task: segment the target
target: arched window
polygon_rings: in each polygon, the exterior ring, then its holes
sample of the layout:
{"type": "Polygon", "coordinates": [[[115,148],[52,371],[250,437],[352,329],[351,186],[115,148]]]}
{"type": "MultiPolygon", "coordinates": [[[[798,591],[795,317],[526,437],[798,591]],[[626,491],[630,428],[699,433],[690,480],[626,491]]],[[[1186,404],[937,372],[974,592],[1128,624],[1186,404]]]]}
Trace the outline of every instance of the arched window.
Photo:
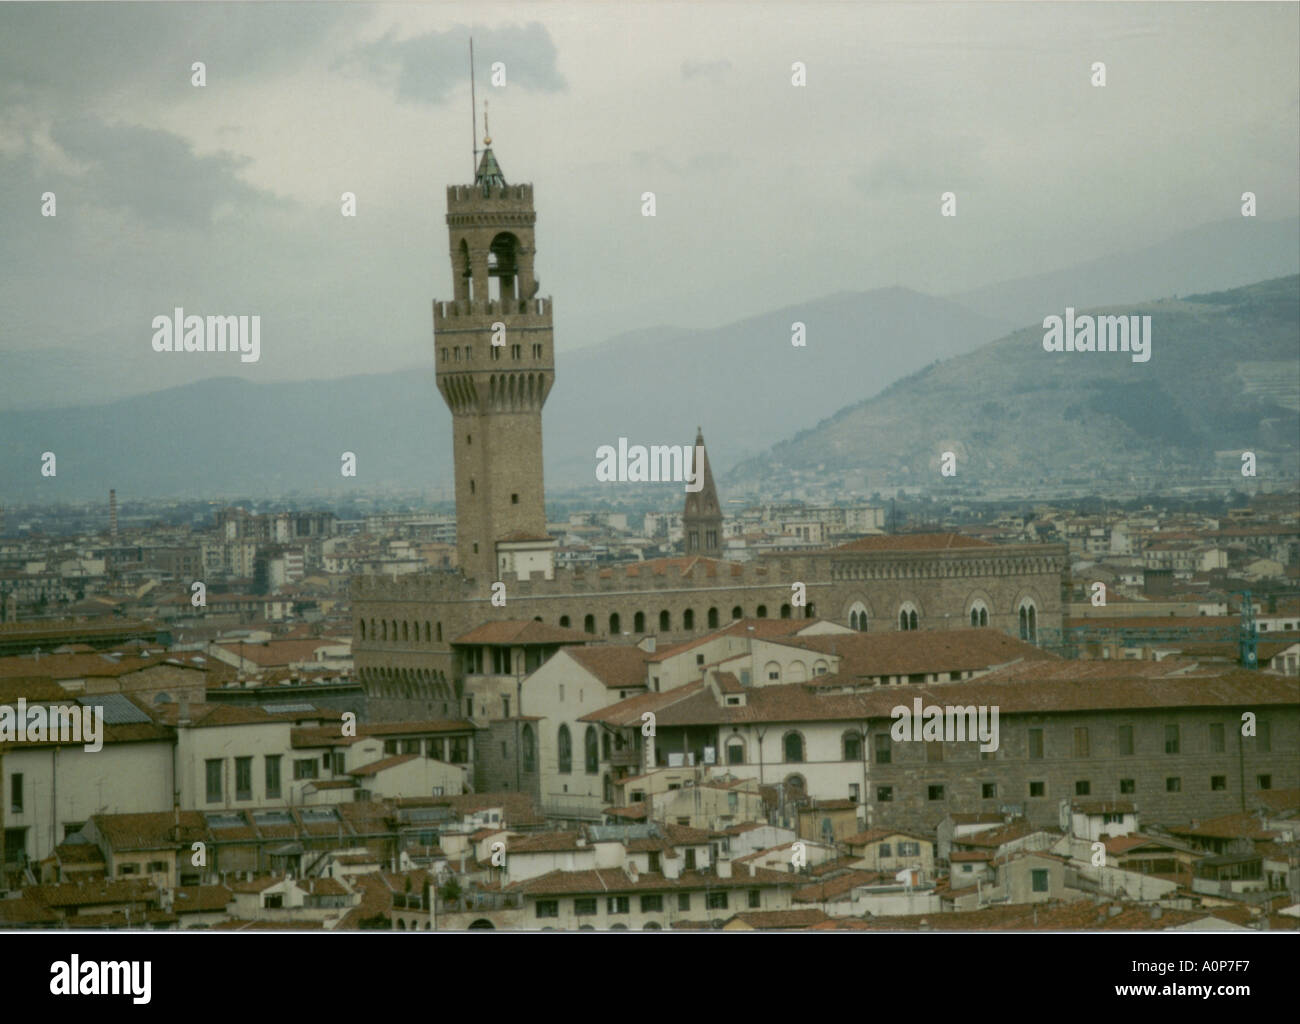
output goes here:
{"type": "Polygon", "coordinates": [[[645,632],[645,612],[639,611],[634,614],[634,632],[639,634],[645,632]]]}
{"type": "Polygon", "coordinates": [[[917,610],[911,601],[904,603],[900,609],[899,614],[899,630],[916,630],[918,627],[918,617],[917,610]]]}
{"type": "Polygon", "coordinates": [[[734,737],[728,740],[727,747],[727,764],[732,765],[739,765],[745,763],[745,747],[743,741],[734,737]]]}
{"type": "Polygon", "coordinates": [[[764,603],[757,606],[756,613],[756,617],[760,619],[765,619],[767,616],[767,607],[764,603]]]}
{"type": "Polygon", "coordinates": [[[391,620],[391,632],[392,640],[396,643],[398,636],[398,625],[397,620],[391,620]]]}
{"type": "Polygon", "coordinates": [[[570,732],[566,724],[561,724],[557,736],[557,748],[558,770],[560,774],[570,774],[572,770],[572,749],[570,732]]]}
{"type": "Polygon", "coordinates": [[[768,661],[764,668],[764,681],[771,683],[780,682],[781,671],[779,663],[775,661],[768,661]]]}
{"type": "Polygon", "coordinates": [[[559,621],[559,625],[563,628],[569,628],[571,621],[569,615],[561,615],[559,621]]]}
{"type": "Polygon", "coordinates": [[[588,774],[597,774],[599,770],[599,743],[595,726],[588,725],[585,736],[585,769],[588,774]]]}
{"type": "Polygon", "coordinates": [[[689,631],[694,629],[694,614],[692,609],[686,609],[683,614],[683,629],[689,631]]]}
{"type": "Polygon", "coordinates": [[[530,724],[525,723],[522,728],[521,736],[522,758],[522,768],[524,772],[535,772],[536,745],[533,730],[530,724]]]}
{"type": "Polygon", "coordinates": [[[741,606],[735,606],[732,610],[732,620],[739,620],[743,618],[743,610],[741,606]]]}
{"type": "Polygon", "coordinates": [[[793,683],[803,682],[807,680],[807,667],[802,660],[794,660],[789,665],[786,674],[785,682],[793,683]]]}
{"type": "Polygon", "coordinates": [[[363,642],[366,638],[366,624],[364,619],[359,621],[359,626],[360,638],[363,642]]]}
{"type": "Polygon", "coordinates": [[[842,735],[842,760],[849,762],[854,762],[862,760],[862,749],[861,734],[855,730],[847,730],[842,735]]]}
{"type": "Polygon", "coordinates": [[[492,240],[489,251],[489,291],[488,298],[514,301],[519,298],[517,278],[519,242],[515,235],[503,231],[492,240]]]}
{"type": "Polygon", "coordinates": [[[381,620],[382,632],[382,638],[385,642],[388,640],[388,625],[387,620],[381,620]]]}
{"type": "Polygon", "coordinates": [[[811,619],[816,617],[815,603],[810,602],[805,605],[805,613],[804,617],[807,619],[811,619]]]}
{"type": "Polygon", "coordinates": [[[1021,639],[1031,643],[1037,643],[1037,621],[1036,604],[1032,599],[1026,598],[1021,601],[1018,612],[1021,639]]]}
{"type": "Polygon", "coordinates": [[[801,775],[796,774],[787,777],[784,781],[786,800],[795,802],[803,800],[806,795],[806,782],[801,775]]]}
{"type": "Polygon", "coordinates": [[[783,741],[783,747],[784,759],[786,763],[802,763],[804,759],[804,742],[801,733],[792,731],[785,734],[783,741]]]}
{"type": "Polygon", "coordinates": [[[616,612],[609,615],[609,633],[612,637],[621,633],[621,619],[619,614],[616,612]]]}
{"type": "Polygon", "coordinates": [[[432,633],[430,620],[426,620],[424,624],[424,642],[427,643],[431,642],[432,633]]]}
{"type": "Polygon", "coordinates": [[[719,615],[717,607],[712,607],[708,609],[707,616],[707,624],[709,629],[717,629],[719,622],[719,615]]]}
{"type": "MultiPolygon", "coordinates": [[[[604,802],[608,804],[613,802],[613,793],[612,780],[608,774],[603,777],[602,789],[604,802]]],[[[611,930],[616,926],[612,926],[611,930]]]]}
{"type": "Polygon", "coordinates": [[[977,600],[972,603],[970,610],[970,625],[973,627],[984,627],[988,625],[988,610],[986,604],[981,600],[977,600]]]}
{"type": "Polygon", "coordinates": [[[402,626],[402,638],[404,642],[409,641],[409,624],[407,621],[403,621],[402,626]]]}
{"type": "Polygon", "coordinates": [[[441,622],[436,622],[436,641],[440,643],[443,641],[443,637],[442,626],[441,622]]]}
{"type": "Polygon", "coordinates": [[[868,618],[867,611],[864,604],[859,600],[851,606],[849,618],[849,625],[853,630],[865,632],[868,628],[868,618]]]}
{"type": "Polygon", "coordinates": [[[670,629],[670,614],[668,610],[664,608],[659,615],[659,630],[662,632],[668,632],[670,629]]]}
{"type": "Polygon", "coordinates": [[[790,619],[792,611],[790,604],[786,603],[781,605],[780,618],[783,619],[790,619]]]}
{"type": "Polygon", "coordinates": [[[589,614],[584,617],[584,631],[589,634],[595,634],[595,622],[594,615],[589,614]]]}

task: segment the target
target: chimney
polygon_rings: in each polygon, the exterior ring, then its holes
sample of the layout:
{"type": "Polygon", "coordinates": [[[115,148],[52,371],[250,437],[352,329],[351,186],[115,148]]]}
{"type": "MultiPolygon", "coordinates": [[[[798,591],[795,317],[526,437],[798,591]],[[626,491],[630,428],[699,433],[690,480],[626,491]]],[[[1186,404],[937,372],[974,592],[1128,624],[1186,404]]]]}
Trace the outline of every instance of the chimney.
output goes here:
{"type": "Polygon", "coordinates": [[[177,725],[182,727],[191,725],[189,697],[187,693],[183,693],[179,696],[178,705],[178,712],[177,725]]]}
{"type": "Polygon", "coordinates": [[[730,879],[732,876],[732,863],[729,857],[719,857],[715,862],[714,866],[718,877],[724,879],[730,879]]]}
{"type": "Polygon", "coordinates": [[[681,877],[683,862],[683,858],[676,853],[676,851],[672,851],[672,857],[666,851],[663,860],[663,873],[665,878],[671,880],[675,880],[681,877]]]}

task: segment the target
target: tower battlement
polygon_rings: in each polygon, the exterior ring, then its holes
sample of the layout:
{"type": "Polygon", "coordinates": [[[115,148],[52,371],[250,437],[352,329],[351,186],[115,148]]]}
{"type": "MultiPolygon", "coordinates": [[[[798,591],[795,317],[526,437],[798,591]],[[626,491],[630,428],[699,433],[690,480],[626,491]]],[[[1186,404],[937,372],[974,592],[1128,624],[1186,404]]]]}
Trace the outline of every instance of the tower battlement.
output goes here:
{"type": "MultiPolygon", "coordinates": [[[[468,300],[434,300],[433,309],[435,332],[440,328],[444,320],[459,320],[482,317],[486,315],[523,319],[522,327],[530,326],[529,321],[536,320],[536,326],[550,327],[553,305],[550,296],[534,298],[530,300],[519,299],[509,300],[498,299],[475,302],[468,300]]],[[[458,322],[454,326],[459,328],[465,325],[458,322]]],[[[513,322],[506,320],[508,328],[513,322]]]]}
{"type": "Polygon", "coordinates": [[[514,211],[526,214],[529,218],[528,223],[535,221],[536,215],[533,208],[533,184],[517,184],[513,185],[451,185],[446,188],[449,217],[458,214],[482,215],[487,214],[497,215],[514,211]]]}

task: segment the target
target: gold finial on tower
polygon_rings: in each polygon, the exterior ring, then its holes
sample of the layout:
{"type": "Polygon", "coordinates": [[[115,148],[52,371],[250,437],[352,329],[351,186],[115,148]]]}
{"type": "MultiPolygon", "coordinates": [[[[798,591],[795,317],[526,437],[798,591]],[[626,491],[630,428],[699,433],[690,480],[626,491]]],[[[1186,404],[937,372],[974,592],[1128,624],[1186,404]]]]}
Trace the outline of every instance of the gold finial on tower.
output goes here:
{"type": "Polygon", "coordinates": [[[484,143],[485,146],[490,146],[491,144],[490,130],[488,124],[488,102],[485,98],[484,109],[485,128],[484,143]]]}

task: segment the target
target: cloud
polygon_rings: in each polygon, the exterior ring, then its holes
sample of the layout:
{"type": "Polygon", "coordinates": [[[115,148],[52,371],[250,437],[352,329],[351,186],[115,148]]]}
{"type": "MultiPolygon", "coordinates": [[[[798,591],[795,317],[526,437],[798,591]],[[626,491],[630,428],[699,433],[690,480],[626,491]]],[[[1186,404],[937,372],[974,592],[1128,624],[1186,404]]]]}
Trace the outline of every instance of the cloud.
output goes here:
{"type": "Polygon", "coordinates": [[[217,211],[232,206],[262,205],[272,200],[269,195],[242,182],[237,174],[249,159],[225,153],[197,156],[189,143],[175,134],[162,130],[126,124],[111,125],[95,118],[85,117],[54,123],[50,136],[62,152],[86,169],[72,180],[76,190],[100,206],[125,208],[149,226],[199,227],[211,224],[217,211]]]}
{"type": "Polygon", "coordinates": [[[364,5],[330,4],[6,4],[0,5],[0,93],[25,97],[52,96],[94,99],[132,87],[190,89],[190,64],[198,59],[207,63],[210,86],[224,79],[266,71],[282,73],[336,29],[360,26],[369,15],[364,5]]]}
{"type": "MultiPolygon", "coordinates": [[[[466,26],[398,40],[391,31],[377,40],[357,46],[342,64],[380,81],[395,92],[400,101],[440,104],[468,82],[468,42],[472,31],[466,26]]],[[[545,93],[563,92],[568,85],[556,66],[556,49],[547,29],[539,23],[493,29],[474,28],[476,77],[485,85],[494,62],[505,64],[507,86],[545,93]]]]}

